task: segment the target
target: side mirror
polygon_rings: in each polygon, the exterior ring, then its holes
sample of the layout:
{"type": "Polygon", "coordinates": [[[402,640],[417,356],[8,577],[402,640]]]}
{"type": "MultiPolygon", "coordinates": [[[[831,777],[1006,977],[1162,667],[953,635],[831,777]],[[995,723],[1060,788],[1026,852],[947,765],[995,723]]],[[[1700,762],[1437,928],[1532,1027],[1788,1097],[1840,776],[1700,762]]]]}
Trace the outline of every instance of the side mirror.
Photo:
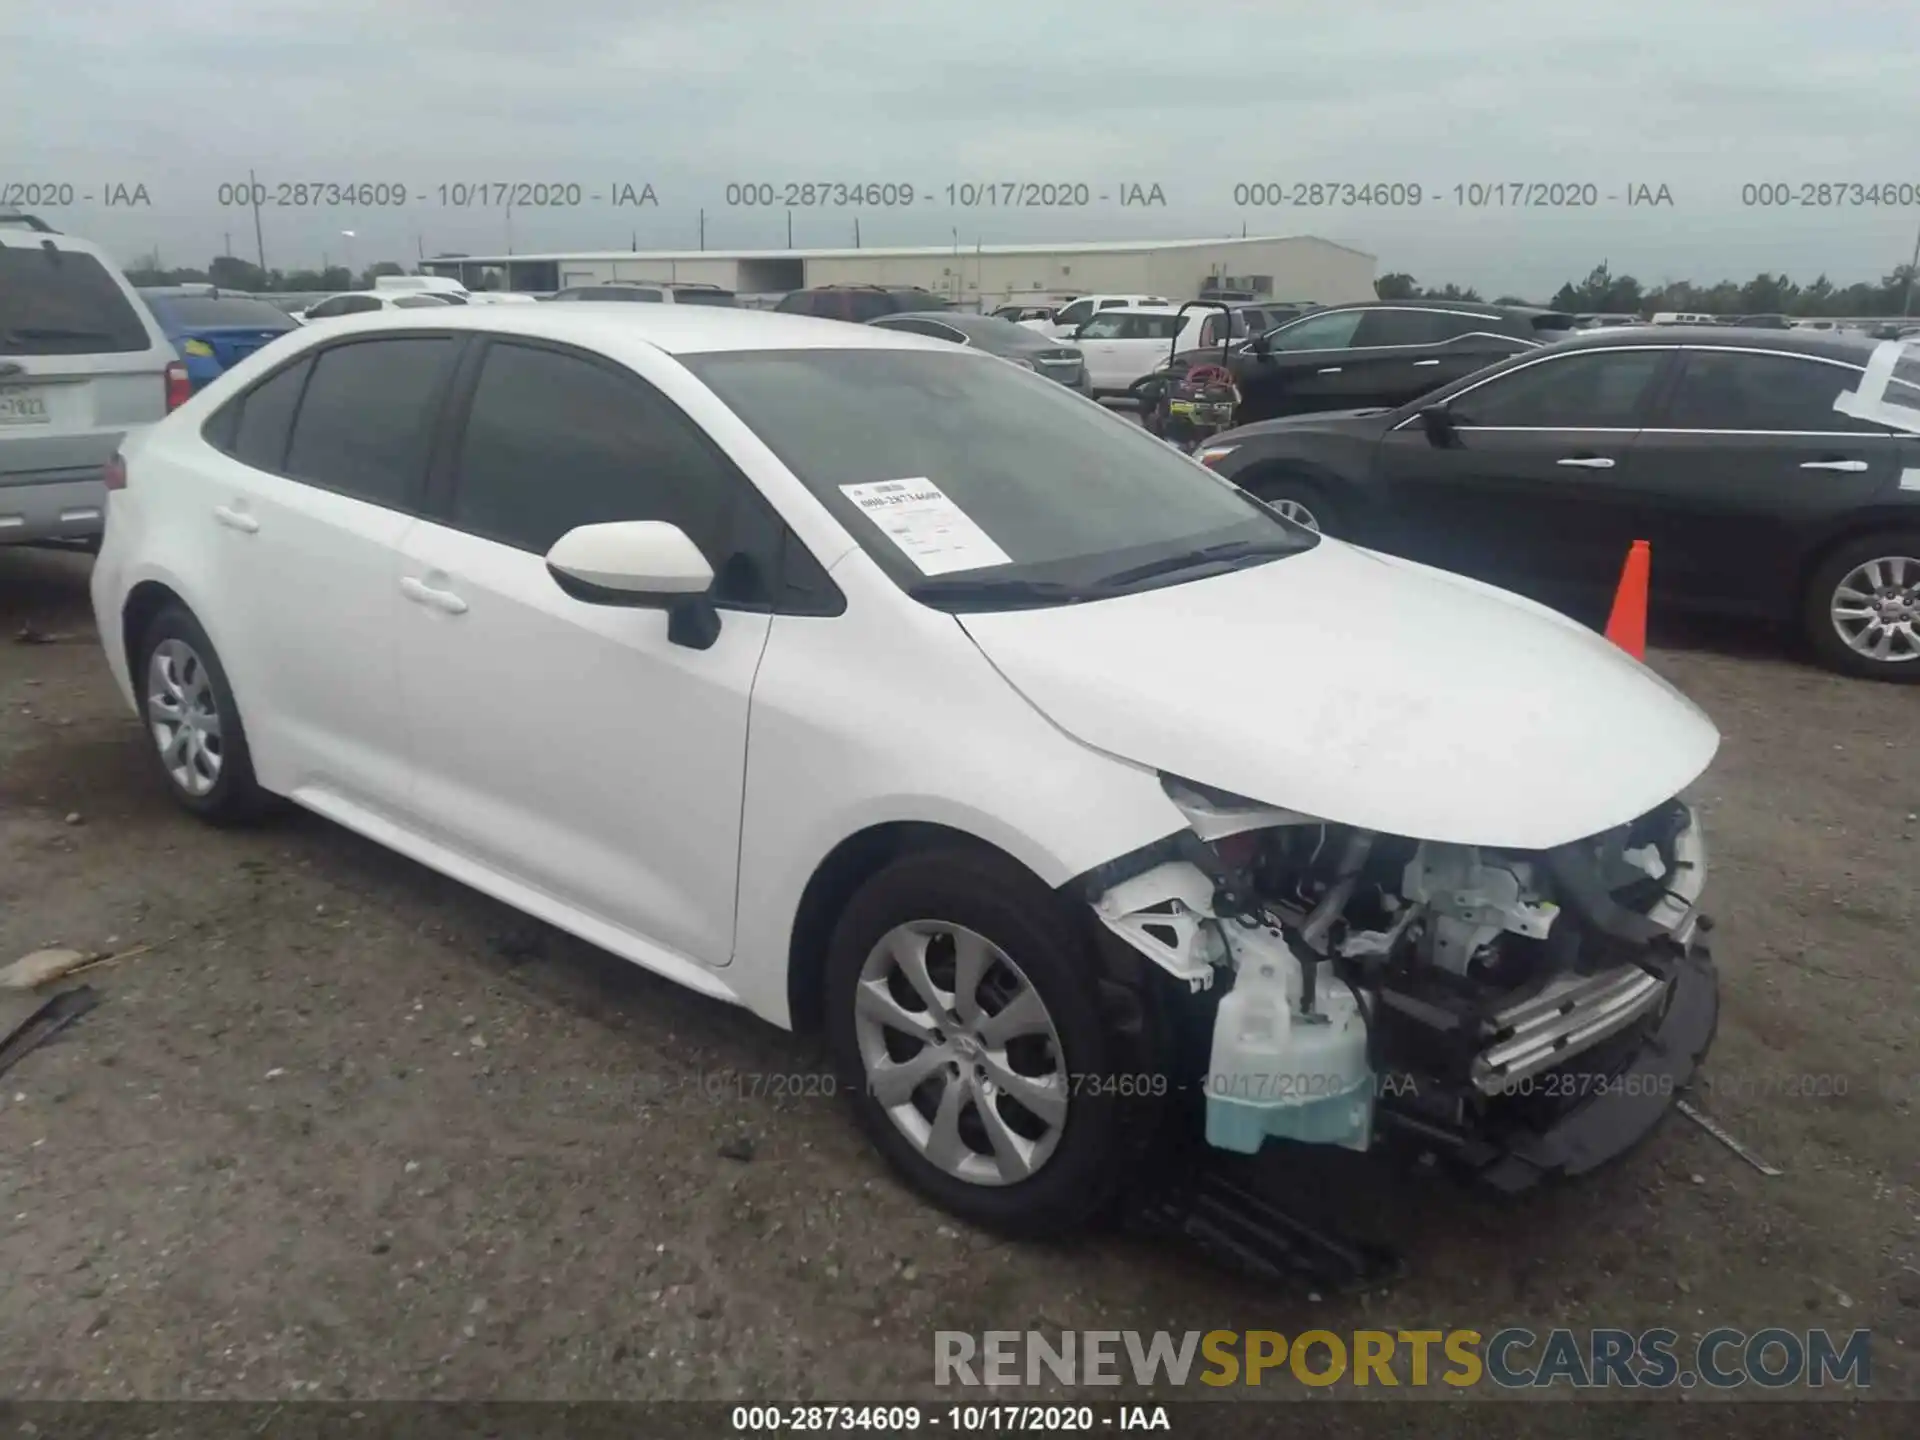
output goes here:
{"type": "Polygon", "coordinates": [[[1245,347],[1248,352],[1263,360],[1270,358],[1272,351],[1272,347],[1268,333],[1263,333],[1252,338],[1245,347]]]}
{"type": "Polygon", "coordinates": [[[709,595],[715,576],[704,554],[678,526],[660,521],[622,521],[578,526],[560,537],[545,555],[548,570],[563,591],[584,603],[668,611],[670,641],[698,649],[709,648],[719,636],[719,615],[709,595]]]}
{"type": "Polygon", "coordinates": [[[1443,404],[1431,404],[1421,408],[1417,414],[1430,441],[1437,446],[1451,445],[1456,438],[1455,425],[1447,406],[1443,404]]]}

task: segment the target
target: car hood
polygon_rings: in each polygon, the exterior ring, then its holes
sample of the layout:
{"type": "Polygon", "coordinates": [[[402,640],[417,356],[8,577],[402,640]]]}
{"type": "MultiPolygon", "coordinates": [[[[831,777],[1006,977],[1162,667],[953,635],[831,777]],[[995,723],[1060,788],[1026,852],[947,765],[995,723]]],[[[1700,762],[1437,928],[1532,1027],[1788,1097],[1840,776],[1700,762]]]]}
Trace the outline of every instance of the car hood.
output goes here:
{"type": "Polygon", "coordinates": [[[1004,677],[1055,724],[1078,740],[1140,765],[1316,818],[1418,839],[1516,849],[1546,849],[1627,822],[1675,794],[1705,771],[1720,738],[1708,716],[1667,682],[1595,633],[1531,601],[1434,569],[1324,538],[1310,550],[1227,574],[1086,604],[955,617],[1004,677]]]}

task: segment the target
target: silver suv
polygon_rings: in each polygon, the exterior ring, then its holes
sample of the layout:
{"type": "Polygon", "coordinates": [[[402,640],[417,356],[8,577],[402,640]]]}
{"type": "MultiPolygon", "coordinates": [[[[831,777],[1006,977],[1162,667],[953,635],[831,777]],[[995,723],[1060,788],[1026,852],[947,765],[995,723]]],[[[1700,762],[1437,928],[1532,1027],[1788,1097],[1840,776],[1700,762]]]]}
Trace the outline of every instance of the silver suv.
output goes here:
{"type": "Polygon", "coordinates": [[[128,430],[158,420],[190,395],[188,376],[171,343],[117,266],[97,246],[56,232],[32,216],[0,211],[0,544],[54,541],[97,542],[104,524],[107,465],[128,430]]]}

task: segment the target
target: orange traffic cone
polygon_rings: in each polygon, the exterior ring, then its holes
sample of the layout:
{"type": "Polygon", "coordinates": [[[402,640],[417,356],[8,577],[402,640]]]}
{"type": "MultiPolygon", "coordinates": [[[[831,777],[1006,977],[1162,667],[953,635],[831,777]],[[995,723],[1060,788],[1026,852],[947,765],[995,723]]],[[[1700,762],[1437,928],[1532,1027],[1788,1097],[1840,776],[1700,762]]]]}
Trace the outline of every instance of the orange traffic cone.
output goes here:
{"type": "Polygon", "coordinates": [[[1650,544],[1644,540],[1634,540],[1626,559],[1605,631],[1605,637],[1639,660],[1645,660],[1646,635],[1650,574],[1650,544]]]}

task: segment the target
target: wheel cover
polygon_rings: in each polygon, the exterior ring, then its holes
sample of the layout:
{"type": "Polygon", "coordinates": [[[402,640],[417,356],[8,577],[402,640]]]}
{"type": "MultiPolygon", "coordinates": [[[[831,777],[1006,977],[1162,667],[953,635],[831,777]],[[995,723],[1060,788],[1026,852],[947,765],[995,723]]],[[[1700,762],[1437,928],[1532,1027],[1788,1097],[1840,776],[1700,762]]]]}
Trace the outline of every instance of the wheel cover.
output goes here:
{"type": "Polygon", "coordinates": [[[1064,1054],[1052,1017],[1031,981],[1000,947],[972,930],[939,921],[915,921],[895,927],[879,940],[862,967],[854,999],[856,1037],[870,1094],[925,1160],[943,1173],[974,1185],[995,1186],[1017,1183],[1037,1173],[1051,1159],[1065,1126],[1070,1098],[1064,1054]]]}
{"type": "Polygon", "coordinates": [[[1920,557],[1894,555],[1868,560],[1853,568],[1837,585],[1830,601],[1830,619],[1837,634],[1850,650],[1863,657],[1882,664],[1920,664],[1920,557]]]}
{"type": "Polygon", "coordinates": [[[208,795],[220,778],[223,754],[221,717],[205,663],[185,640],[170,637],[155,648],[148,667],[146,711],[151,733],[167,773],[184,792],[196,798],[208,795]]]}
{"type": "Polygon", "coordinates": [[[1279,498],[1269,502],[1274,510],[1284,518],[1316,534],[1321,533],[1320,523],[1310,508],[1301,501],[1288,498],[1279,498]]]}

